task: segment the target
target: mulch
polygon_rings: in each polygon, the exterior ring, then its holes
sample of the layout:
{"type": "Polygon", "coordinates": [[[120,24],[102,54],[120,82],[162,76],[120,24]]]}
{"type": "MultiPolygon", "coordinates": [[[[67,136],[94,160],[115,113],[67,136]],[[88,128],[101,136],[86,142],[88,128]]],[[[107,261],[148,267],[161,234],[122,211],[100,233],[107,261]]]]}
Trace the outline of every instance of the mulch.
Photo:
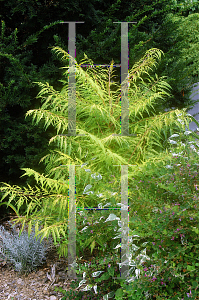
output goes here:
{"type": "MultiPolygon", "coordinates": [[[[67,278],[66,272],[67,264],[67,258],[61,257],[60,259],[58,254],[57,253],[56,248],[53,244],[53,242],[49,242],[50,247],[50,251],[47,252],[46,257],[46,261],[37,269],[44,271],[49,270],[50,266],[51,266],[56,263],[56,274],[60,274],[60,278],[63,277],[63,280],[67,278]]],[[[82,259],[78,260],[78,262],[84,265],[84,263],[88,263],[95,259],[95,257],[99,257],[99,252],[95,249],[94,248],[92,255],[89,250],[90,249],[84,249],[84,251],[81,255],[82,259]]],[[[8,221],[12,221],[15,219],[15,215],[10,214],[0,219],[0,225],[3,225],[6,231],[13,233],[13,229],[8,221]]],[[[0,271],[6,268],[7,269],[13,269],[13,266],[8,262],[0,258],[0,271]]],[[[18,223],[15,227],[17,233],[22,228],[22,224],[18,223]]],[[[27,223],[24,227],[25,230],[28,231],[28,226],[27,223]]],[[[94,294],[92,300],[96,299],[100,299],[99,298],[95,298],[94,294]]],[[[82,279],[82,275],[78,275],[81,276],[82,279]]],[[[79,282],[80,278],[78,281],[79,282]]],[[[85,296],[85,291],[84,294],[85,296]]]]}

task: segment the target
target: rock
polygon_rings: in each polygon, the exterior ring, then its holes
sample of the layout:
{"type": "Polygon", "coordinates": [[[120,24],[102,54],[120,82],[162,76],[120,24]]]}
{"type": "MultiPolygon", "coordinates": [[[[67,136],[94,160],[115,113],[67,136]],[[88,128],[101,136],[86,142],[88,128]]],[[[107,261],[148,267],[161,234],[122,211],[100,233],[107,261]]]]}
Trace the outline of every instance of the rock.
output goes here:
{"type": "Polygon", "coordinates": [[[57,300],[57,296],[56,298],[53,294],[52,296],[50,296],[49,300],[57,300]]]}
{"type": "Polygon", "coordinates": [[[24,283],[22,279],[20,277],[17,281],[17,284],[19,285],[23,284],[21,285],[24,285],[24,283]]]}

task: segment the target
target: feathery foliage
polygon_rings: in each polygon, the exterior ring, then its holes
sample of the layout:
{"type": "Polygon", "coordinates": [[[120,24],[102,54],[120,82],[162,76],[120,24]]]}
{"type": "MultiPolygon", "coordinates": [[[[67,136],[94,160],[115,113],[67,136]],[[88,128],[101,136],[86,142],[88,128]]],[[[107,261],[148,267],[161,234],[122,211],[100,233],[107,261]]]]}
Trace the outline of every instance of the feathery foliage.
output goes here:
{"type": "MultiPolygon", "coordinates": [[[[22,174],[20,168],[24,167],[33,168],[37,165],[41,157],[46,154],[49,134],[54,135],[53,129],[49,128],[48,132],[42,132],[43,126],[41,122],[35,131],[30,120],[24,120],[24,115],[27,110],[40,107],[40,102],[35,99],[39,87],[32,83],[36,81],[47,82],[60,90],[62,86],[57,84],[61,74],[58,69],[58,61],[54,62],[48,47],[52,45],[59,46],[68,51],[68,24],[60,24],[59,20],[82,20],[86,23],[76,26],[76,50],[78,62],[83,58],[84,52],[97,63],[109,63],[111,56],[119,64],[121,42],[121,25],[112,23],[118,21],[134,21],[138,23],[129,25],[129,64],[131,68],[137,59],[142,57],[146,50],[153,48],[161,49],[165,53],[165,57],[162,61],[160,70],[156,74],[168,76],[168,82],[172,87],[172,95],[161,109],[163,110],[167,107],[174,107],[181,108],[187,106],[189,99],[187,84],[197,82],[198,67],[197,56],[197,23],[198,1],[170,0],[163,0],[151,1],[147,0],[133,1],[117,1],[113,3],[94,0],[88,2],[70,1],[61,0],[57,2],[48,0],[42,1],[26,0],[12,1],[1,1],[0,68],[0,89],[1,97],[0,110],[1,130],[0,149],[2,158],[0,168],[1,180],[13,184],[19,184],[17,180],[22,174]],[[189,42],[183,46],[186,51],[181,51],[181,43],[177,42],[188,38],[189,42]],[[176,22],[175,17],[179,15],[180,19],[176,22]],[[196,14],[191,18],[186,16],[191,14],[196,14]],[[168,17],[169,12],[175,14],[168,17]]],[[[34,184],[29,177],[25,183],[34,184]]],[[[120,76],[120,71],[117,67],[117,81],[120,76]]],[[[39,172],[43,172],[43,165],[40,165],[39,172]]]]}
{"type": "MultiPolygon", "coordinates": [[[[28,168],[22,168],[25,172],[22,176],[33,176],[38,184],[34,189],[28,185],[28,189],[6,184],[0,188],[5,193],[1,200],[2,201],[6,195],[10,195],[8,206],[14,198],[18,204],[17,208],[18,216],[15,222],[29,222],[30,230],[32,222],[36,222],[36,227],[40,221],[44,228],[37,234],[42,234],[42,239],[52,234],[55,244],[61,235],[66,239],[68,213],[69,165],[76,165],[76,202],[78,206],[88,205],[95,207],[98,202],[95,196],[83,195],[85,185],[92,182],[92,178],[85,174],[82,166],[87,163],[89,168],[93,172],[102,174],[103,180],[93,184],[101,193],[109,188],[108,182],[111,174],[115,174],[116,179],[115,184],[120,190],[120,169],[116,169],[114,165],[129,165],[129,184],[132,183],[132,177],[150,163],[154,161],[154,165],[159,163],[163,164],[171,158],[169,151],[170,146],[167,140],[172,134],[184,130],[190,119],[185,110],[175,110],[162,113],[156,113],[156,107],[169,96],[170,86],[165,82],[163,77],[153,76],[150,73],[161,58],[162,51],[157,49],[150,49],[140,61],[136,63],[129,72],[129,76],[125,80],[125,84],[129,86],[129,131],[136,136],[112,136],[120,133],[120,117],[121,113],[120,104],[121,91],[119,86],[116,90],[112,90],[112,68],[106,69],[98,68],[88,68],[85,72],[80,64],[88,61],[87,57],[78,65],[75,59],[76,75],[76,136],[67,136],[68,122],[68,80],[62,80],[64,85],[60,93],[48,84],[38,83],[41,89],[38,95],[43,103],[41,108],[27,111],[26,116],[33,116],[33,120],[37,124],[44,118],[46,130],[51,124],[57,131],[57,135],[50,139],[49,144],[56,143],[57,148],[41,159],[46,164],[45,175],[28,168]],[[19,210],[25,200],[28,208],[23,216],[19,216],[19,210]],[[181,114],[181,119],[177,118],[181,114]],[[83,136],[77,134],[85,134],[83,136]]],[[[69,54],[59,47],[54,47],[53,51],[62,56],[64,62],[68,62],[69,54]]],[[[66,255],[67,247],[60,245],[60,255],[66,255]]],[[[64,66],[67,70],[63,75],[67,77],[69,66],[64,66]]]]}

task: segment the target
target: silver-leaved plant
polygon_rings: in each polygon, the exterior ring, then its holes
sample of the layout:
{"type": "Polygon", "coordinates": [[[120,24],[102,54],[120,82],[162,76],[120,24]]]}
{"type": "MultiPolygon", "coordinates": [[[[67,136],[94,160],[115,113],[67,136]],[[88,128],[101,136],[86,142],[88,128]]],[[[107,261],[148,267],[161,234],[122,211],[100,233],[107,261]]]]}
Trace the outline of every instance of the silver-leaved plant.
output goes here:
{"type": "Polygon", "coordinates": [[[41,241],[41,237],[36,240],[35,233],[35,228],[32,230],[29,237],[27,232],[22,232],[20,236],[17,232],[13,230],[13,234],[5,230],[4,226],[0,225],[0,257],[4,259],[9,263],[14,264],[15,271],[22,273],[26,273],[27,274],[34,270],[43,263],[46,259],[46,253],[47,247],[44,242],[44,240],[41,241]]]}

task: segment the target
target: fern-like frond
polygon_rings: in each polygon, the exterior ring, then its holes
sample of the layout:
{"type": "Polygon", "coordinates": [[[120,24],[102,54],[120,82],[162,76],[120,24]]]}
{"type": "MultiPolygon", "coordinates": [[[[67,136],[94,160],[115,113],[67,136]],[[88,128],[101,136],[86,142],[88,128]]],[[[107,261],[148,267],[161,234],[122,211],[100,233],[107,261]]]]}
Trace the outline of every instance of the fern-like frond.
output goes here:
{"type": "MultiPolygon", "coordinates": [[[[52,48],[67,65],[62,69],[68,69],[63,75],[67,78],[71,67],[67,66],[69,58],[74,63],[76,78],[76,136],[68,136],[68,78],[62,79],[63,87],[60,93],[48,84],[37,83],[41,89],[38,96],[43,102],[41,109],[30,110],[26,113],[26,117],[30,115],[37,124],[43,119],[45,123],[44,127],[47,128],[51,125],[57,130],[57,135],[50,138],[49,145],[56,142],[56,147],[39,161],[45,163],[45,175],[27,168],[22,168],[25,172],[24,176],[34,176],[38,186],[32,188],[4,185],[0,189],[4,194],[1,201],[9,195],[9,205],[14,200],[17,206],[18,213],[23,204],[26,204],[25,216],[18,216],[17,221],[28,222],[31,230],[32,224],[36,223],[36,234],[48,238],[51,234],[55,243],[62,238],[62,244],[59,249],[62,254],[67,252],[67,224],[69,216],[68,208],[69,172],[70,165],[75,165],[76,195],[76,201],[82,205],[91,203],[95,206],[100,202],[94,193],[90,195],[92,202],[83,192],[88,184],[102,192],[104,189],[103,202],[109,189],[110,174],[115,176],[115,184],[119,190],[121,173],[118,166],[123,165],[129,165],[128,183],[133,185],[133,177],[142,172],[148,172],[148,168],[170,160],[171,155],[168,151],[168,138],[171,134],[182,131],[189,124],[190,118],[185,111],[175,110],[163,113],[157,113],[156,108],[170,96],[171,87],[163,77],[153,76],[151,72],[161,58],[163,51],[156,49],[149,49],[142,59],[136,62],[121,85],[128,87],[129,109],[129,131],[136,136],[115,136],[119,133],[121,114],[121,87],[113,91],[110,80],[113,68],[106,70],[102,68],[89,68],[85,70],[65,51],[59,47],[52,48]],[[92,175],[99,172],[103,179],[100,183],[93,183],[92,175]],[[43,227],[39,232],[38,227],[41,223],[43,227]]],[[[83,61],[92,63],[86,56],[83,61]]]]}
{"type": "Polygon", "coordinates": [[[21,176],[34,176],[35,180],[42,185],[42,188],[48,188],[52,191],[57,191],[59,194],[59,190],[63,190],[68,189],[68,184],[66,183],[49,178],[48,178],[42,174],[40,174],[37,172],[31,169],[27,168],[20,168],[26,172],[21,176]]]}

